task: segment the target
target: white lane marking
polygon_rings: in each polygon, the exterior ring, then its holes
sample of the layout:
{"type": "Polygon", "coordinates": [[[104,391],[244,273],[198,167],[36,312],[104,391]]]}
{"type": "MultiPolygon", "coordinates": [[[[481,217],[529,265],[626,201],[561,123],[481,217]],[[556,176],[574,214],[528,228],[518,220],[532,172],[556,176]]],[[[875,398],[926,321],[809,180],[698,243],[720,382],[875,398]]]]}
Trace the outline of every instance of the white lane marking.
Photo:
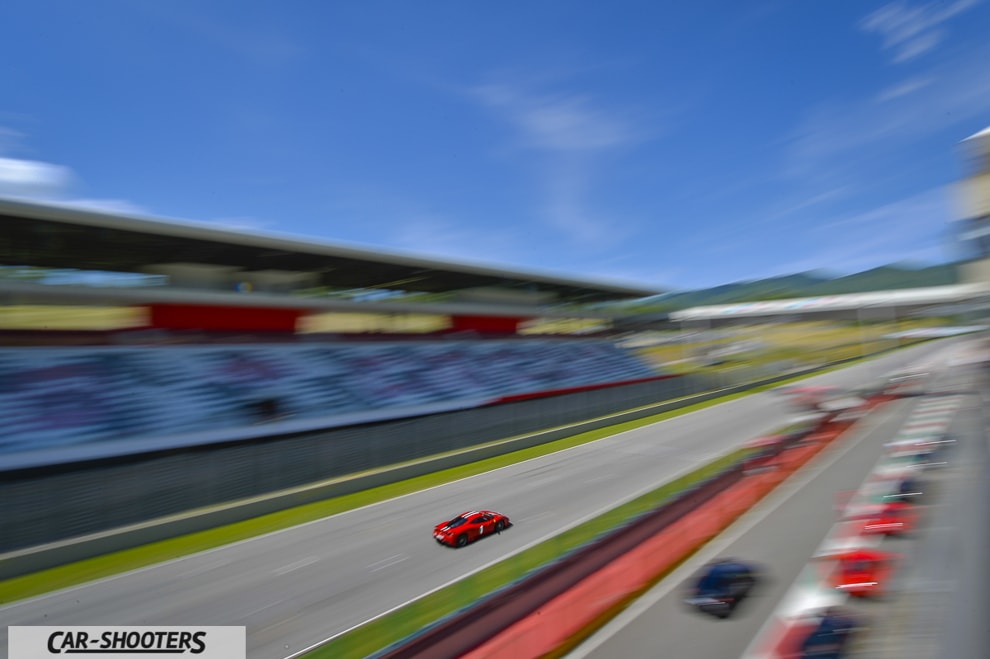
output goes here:
{"type": "Polygon", "coordinates": [[[248,618],[266,610],[273,608],[283,603],[288,600],[282,599],[281,599],[268,603],[258,608],[252,610],[245,615],[245,618],[248,618]]]}
{"type": "Polygon", "coordinates": [[[321,560],[316,556],[310,556],[308,557],[274,570],[273,573],[280,576],[315,563],[321,560]]]}
{"type": "Polygon", "coordinates": [[[409,559],[410,556],[403,554],[398,554],[371,564],[368,567],[371,572],[378,571],[397,564],[409,559]]]}
{"type": "Polygon", "coordinates": [[[215,569],[225,566],[229,564],[227,561],[211,561],[192,569],[183,571],[179,578],[185,579],[210,572],[215,569]]]}
{"type": "Polygon", "coordinates": [[[713,557],[723,553],[792,498],[794,494],[831,467],[846,454],[863,443],[882,423],[878,416],[869,416],[861,423],[870,427],[859,429],[864,431],[857,441],[848,443],[826,456],[827,460],[820,462],[814,460],[794,474],[775,489],[759,504],[741,517],[723,533],[690,558],[652,590],[636,601],[567,655],[568,659],[580,659],[589,655],[633,621],[642,615],[677,588],[703,564],[713,557]]]}

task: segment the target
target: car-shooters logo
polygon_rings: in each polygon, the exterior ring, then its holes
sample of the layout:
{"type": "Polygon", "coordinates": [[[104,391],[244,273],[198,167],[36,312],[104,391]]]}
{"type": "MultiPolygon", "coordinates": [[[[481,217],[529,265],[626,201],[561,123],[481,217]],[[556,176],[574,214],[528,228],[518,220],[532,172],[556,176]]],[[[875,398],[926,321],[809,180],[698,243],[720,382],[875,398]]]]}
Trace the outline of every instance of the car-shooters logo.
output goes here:
{"type": "Polygon", "coordinates": [[[67,627],[13,626],[8,628],[8,659],[29,659],[50,658],[54,656],[85,655],[89,658],[111,657],[121,659],[159,655],[184,655],[201,659],[246,659],[246,638],[245,627],[103,627],[92,626],[67,627]]]}

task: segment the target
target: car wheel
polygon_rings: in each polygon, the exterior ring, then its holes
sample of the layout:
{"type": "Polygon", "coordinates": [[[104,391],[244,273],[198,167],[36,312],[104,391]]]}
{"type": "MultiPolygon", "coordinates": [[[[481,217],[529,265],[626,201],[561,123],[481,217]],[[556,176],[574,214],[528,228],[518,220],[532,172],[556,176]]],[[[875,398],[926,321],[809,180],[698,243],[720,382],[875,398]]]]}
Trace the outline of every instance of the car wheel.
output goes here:
{"type": "Polygon", "coordinates": [[[496,522],[495,527],[495,531],[496,533],[500,533],[505,528],[505,524],[503,520],[500,520],[496,522]]]}
{"type": "Polygon", "coordinates": [[[466,534],[462,534],[457,537],[456,542],[456,547],[464,547],[468,543],[468,539],[466,534]]]}

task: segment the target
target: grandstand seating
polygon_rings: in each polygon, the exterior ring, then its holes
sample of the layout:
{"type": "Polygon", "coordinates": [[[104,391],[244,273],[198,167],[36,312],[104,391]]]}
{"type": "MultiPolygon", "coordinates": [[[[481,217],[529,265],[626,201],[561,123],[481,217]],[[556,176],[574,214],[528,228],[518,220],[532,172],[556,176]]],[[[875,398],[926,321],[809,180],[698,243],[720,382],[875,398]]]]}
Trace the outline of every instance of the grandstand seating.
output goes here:
{"type": "Polygon", "coordinates": [[[399,342],[202,345],[47,347],[0,348],[0,413],[5,423],[0,438],[0,454],[92,442],[166,436],[298,419],[326,419],[358,412],[413,410],[440,403],[493,400],[500,397],[650,378],[658,375],[649,365],[605,339],[452,340],[403,341],[399,342]]]}

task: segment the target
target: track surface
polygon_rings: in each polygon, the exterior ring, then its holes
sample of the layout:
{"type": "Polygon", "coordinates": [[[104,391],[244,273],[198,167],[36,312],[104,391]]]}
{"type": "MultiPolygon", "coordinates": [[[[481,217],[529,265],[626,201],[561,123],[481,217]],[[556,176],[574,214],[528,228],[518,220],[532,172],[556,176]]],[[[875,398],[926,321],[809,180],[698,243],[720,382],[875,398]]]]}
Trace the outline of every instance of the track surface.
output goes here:
{"type": "MultiPolygon", "coordinates": [[[[794,478],[740,520],[632,606],[573,651],[568,658],[675,657],[679,659],[740,658],[804,568],[836,520],[835,507],[838,492],[855,490],[865,480],[882,452],[883,443],[893,438],[919,399],[908,399],[891,404],[876,412],[794,478]],[[769,577],[754,598],[741,604],[737,614],[725,622],[698,614],[682,605],[682,586],[707,562],[718,556],[734,556],[759,563],[769,577]]],[[[943,383],[955,381],[955,370],[948,370],[938,379],[943,383]]],[[[970,395],[969,406],[977,404],[970,395]]]]}
{"type": "MultiPolygon", "coordinates": [[[[6,625],[246,625],[249,657],[283,657],[343,631],[510,554],[649,489],[786,422],[789,413],[778,395],[761,393],[561,452],[269,535],[99,581],[0,607],[0,647],[5,647],[6,625]],[[439,546],[431,539],[432,525],[465,509],[491,508],[508,514],[516,525],[510,530],[457,551],[439,546]]],[[[955,342],[942,341],[906,349],[863,364],[813,378],[810,383],[858,386],[906,364],[917,362],[955,342]]]]}

